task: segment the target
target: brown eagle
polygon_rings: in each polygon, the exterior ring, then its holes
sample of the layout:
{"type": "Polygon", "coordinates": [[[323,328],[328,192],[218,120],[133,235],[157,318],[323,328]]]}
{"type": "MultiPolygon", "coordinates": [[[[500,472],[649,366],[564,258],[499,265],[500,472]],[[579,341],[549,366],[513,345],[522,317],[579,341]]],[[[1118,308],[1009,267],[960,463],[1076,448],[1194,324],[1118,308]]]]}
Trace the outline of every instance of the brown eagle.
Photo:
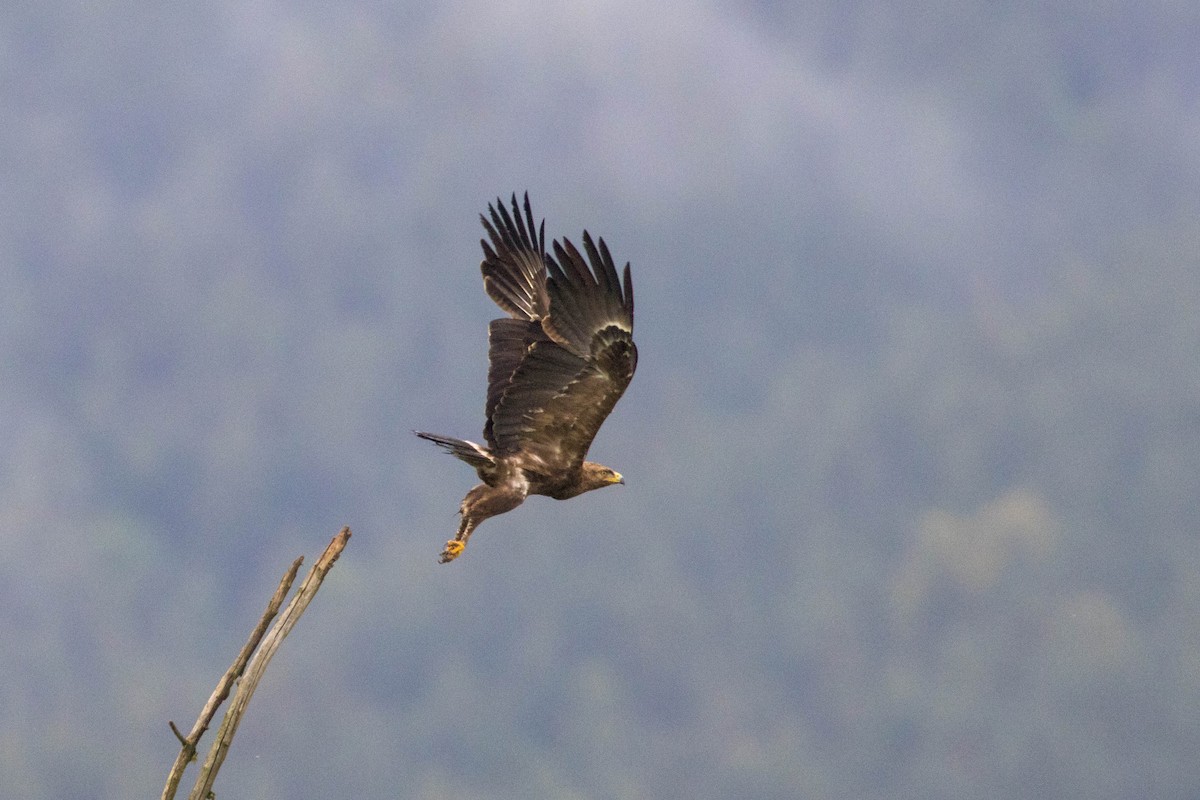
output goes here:
{"type": "Polygon", "coordinates": [[[461,521],[456,536],[447,542],[439,560],[445,564],[462,553],[472,532],[484,519],[515,509],[532,493],[562,499],[625,481],[618,472],[584,458],[597,432],[631,381],[637,365],[637,349],[632,339],[634,300],[629,263],[625,264],[623,285],[602,237],[596,244],[585,230],[581,238],[586,260],[569,240],[552,241],[553,257],[545,252],[544,221],[536,228],[526,193],[523,217],[514,193],[511,216],[499,198],[480,218],[492,243],[481,240],[484,256],[481,266],[485,291],[510,317],[493,320],[489,326],[489,363],[484,434],[487,445],[423,432],[414,432],[474,467],[482,482],[470,490],[460,504],[461,521]]]}

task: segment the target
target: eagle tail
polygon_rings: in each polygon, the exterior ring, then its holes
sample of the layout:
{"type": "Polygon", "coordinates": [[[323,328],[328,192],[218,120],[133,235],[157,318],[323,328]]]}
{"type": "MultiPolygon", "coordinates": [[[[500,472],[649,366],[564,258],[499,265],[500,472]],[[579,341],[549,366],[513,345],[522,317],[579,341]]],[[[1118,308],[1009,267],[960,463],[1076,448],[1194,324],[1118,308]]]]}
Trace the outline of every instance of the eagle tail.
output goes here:
{"type": "Polygon", "coordinates": [[[418,437],[433,442],[451,454],[478,469],[495,465],[495,459],[489,451],[482,446],[470,441],[419,431],[413,431],[418,437]]]}

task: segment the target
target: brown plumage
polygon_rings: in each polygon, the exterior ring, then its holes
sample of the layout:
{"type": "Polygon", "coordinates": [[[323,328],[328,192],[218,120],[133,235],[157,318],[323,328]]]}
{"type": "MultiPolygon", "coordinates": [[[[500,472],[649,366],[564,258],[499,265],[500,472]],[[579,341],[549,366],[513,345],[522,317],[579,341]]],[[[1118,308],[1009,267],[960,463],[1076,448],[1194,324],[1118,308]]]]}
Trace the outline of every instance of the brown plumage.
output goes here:
{"type": "Polygon", "coordinates": [[[513,194],[511,216],[499,199],[481,219],[491,241],[481,240],[484,256],[481,267],[486,292],[510,317],[493,320],[489,327],[489,364],[484,437],[487,445],[423,432],[415,432],[474,467],[483,482],[470,490],[460,505],[461,522],[455,537],[446,543],[440,562],[452,561],[463,551],[472,532],[485,519],[514,509],[533,493],[564,500],[597,488],[624,482],[620,474],[605,466],[584,460],[593,438],[631,380],[637,365],[637,349],[632,339],[634,299],[629,263],[625,264],[622,283],[603,238],[595,244],[586,230],[581,237],[586,258],[567,240],[552,242],[553,256],[545,253],[544,224],[535,228],[527,194],[524,199],[524,216],[513,194]]]}

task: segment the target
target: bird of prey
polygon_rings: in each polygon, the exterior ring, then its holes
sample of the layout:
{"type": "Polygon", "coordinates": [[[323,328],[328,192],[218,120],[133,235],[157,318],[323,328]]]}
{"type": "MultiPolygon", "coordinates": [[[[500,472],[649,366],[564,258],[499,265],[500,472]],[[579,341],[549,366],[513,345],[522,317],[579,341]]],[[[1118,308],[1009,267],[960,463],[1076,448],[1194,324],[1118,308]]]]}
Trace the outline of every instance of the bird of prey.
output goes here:
{"type": "Polygon", "coordinates": [[[508,315],[489,324],[489,361],[484,444],[439,435],[414,431],[474,468],[482,482],[467,493],[460,506],[461,521],[455,537],[447,542],[439,560],[444,564],[461,555],[473,531],[485,519],[513,510],[532,493],[562,499],[625,481],[614,469],[584,460],[592,440],[634,376],[638,352],[632,338],[634,302],[629,263],[625,264],[622,283],[603,238],[594,243],[586,230],[581,237],[586,259],[569,240],[552,241],[553,256],[545,251],[544,221],[536,229],[527,193],[522,214],[514,192],[511,215],[499,198],[480,218],[491,242],[481,240],[484,256],[481,267],[485,291],[508,315]]]}

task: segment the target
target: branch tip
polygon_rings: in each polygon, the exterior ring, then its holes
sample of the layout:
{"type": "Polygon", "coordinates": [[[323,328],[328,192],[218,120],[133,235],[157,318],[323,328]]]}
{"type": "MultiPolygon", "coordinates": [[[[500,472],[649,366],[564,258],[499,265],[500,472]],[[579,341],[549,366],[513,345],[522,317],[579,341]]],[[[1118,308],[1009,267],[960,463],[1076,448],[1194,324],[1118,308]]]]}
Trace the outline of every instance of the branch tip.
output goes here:
{"type": "Polygon", "coordinates": [[[171,730],[179,741],[183,747],[188,747],[191,745],[183,734],[182,734],[173,721],[169,720],[168,724],[171,730]]]}

